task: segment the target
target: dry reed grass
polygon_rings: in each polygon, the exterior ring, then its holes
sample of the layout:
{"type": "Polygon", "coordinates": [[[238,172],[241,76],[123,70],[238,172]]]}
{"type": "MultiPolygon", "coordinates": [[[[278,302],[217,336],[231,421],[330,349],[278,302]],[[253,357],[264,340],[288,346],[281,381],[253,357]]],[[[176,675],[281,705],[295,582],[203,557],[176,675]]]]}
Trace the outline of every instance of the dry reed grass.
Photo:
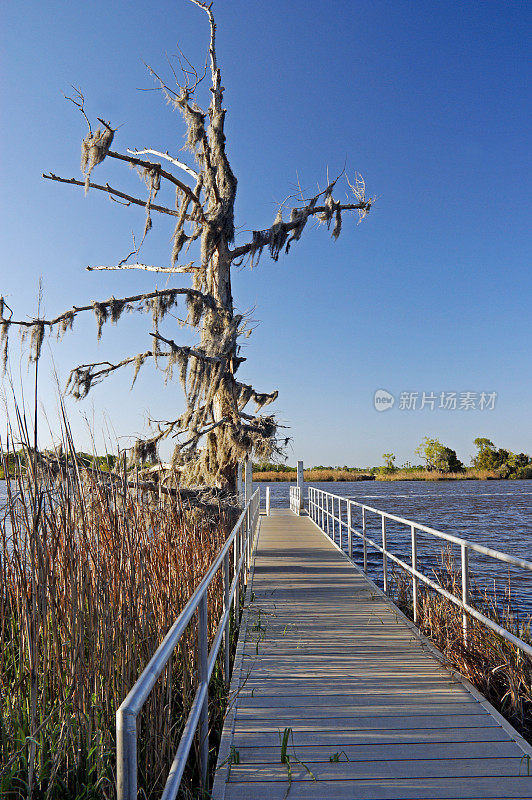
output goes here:
{"type": "MultiPolygon", "coordinates": [[[[76,468],[63,468],[58,478],[42,473],[28,482],[19,463],[16,477],[8,481],[9,517],[0,522],[0,795],[4,798],[29,798],[46,800],[114,798],[115,712],[212,562],[234,521],[223,517],[209,520],[182,506],[177,498],[164,496],[148,503],[136,492],[124,490],[122,481],[109,482],[102,474],[80,474],[76,468]]],[[[192,625],[153,691],[139,719],[139,788],[146,799],[160,795],[196,686],[195,632],[192,625]]],[[[222,606],[222,586],[215,584],[208,595],[211,637],[222,606]]],[[[225,696],[219,668],[215,669],[213,699],[218,724],[222,716],[225,696]]],[[[184,797],[193,797],[198,779],[193,755],[186,775],[184,797]]],[[[66,435],[64,453],[72,442],[66,435]]]]}
{"type": "MultiPolygon", "coordinates": [[[[532,659],[512,644],[473,618],[468,619],[468,642],[464,644],[461,610],[441,595],[426,587],[420,589],[418,605],[419,615],[418,625],[422,633],[433,641],[449,663],[474,685],[527,740],[532,743],[532,659]]],[[[498,597],[497,593],[484,590],[483,594],[477,591],[474,603],[478,610],[527,643],[532,644],[531,618],[520,619],[513,606],[509,589],[503,601],[498,597]]],[[[441,556],[441,567],[433,571],[437,581],[443,588],[457,596],[461,597],[461,575],[455,566],[451,551],[444,549],[441,556]]],[[[401,571],[394,571],[394,585],[392,592],[396,603],[409,617],[413,619],[412,579],[401,571]]]]}
{"type": "MultiPolygon", "coordinates": [[[[426,470],[400,469],[394,472],[386,473],[378,472],[374,474],[369,472],[334,469],[309,469],[304,471],[304,477],[306,482],[346,482],[367,480],[390,481],[431,481],[458,480],[462,481],[471,480],[488,480],[501,478],[496,472],[485,470],[479,470],[469,469],[464,472],[452,473],[446,473],[426,470]]],[[[277,472],[278,471],[253,471],[253,481],[286,482],[296,482],[297,476],[296,471],[277,472]]]]}
{"type": "MultiPolygon", "coordinates": [[[[308,482],[322,482],[372,480],[374,477],[369,474],[361,472],[354,472],[345,470],[313,469],[308,470],[304,470],[304,479],[308,482]]],[[[283,482],[296,482],[297,476],[297,471],[284,472],[266,471],[253,472],[253,481],[260,481],[283,482]]]]}
{"type": "Polygon", "coordinates": [[[397,471],[389,473],[377,473],[375,477],[380,481],[433,481],[456,480],[462,481],[469,480],[487,480],[500,478],[496,472],[485,470],[479,470],[469,469],[463,472],[451,473],[445,473],[433,470],[426,470],[398,469],[397,471]]]}

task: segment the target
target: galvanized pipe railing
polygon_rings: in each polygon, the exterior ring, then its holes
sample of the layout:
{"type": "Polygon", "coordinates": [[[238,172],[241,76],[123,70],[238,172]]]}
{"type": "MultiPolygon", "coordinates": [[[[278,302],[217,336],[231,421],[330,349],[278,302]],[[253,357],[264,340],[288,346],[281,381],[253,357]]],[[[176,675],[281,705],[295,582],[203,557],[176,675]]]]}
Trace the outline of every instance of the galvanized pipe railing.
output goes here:
{"type": "Polygon", "coordinates": [[[294,514],[300,515],[302,506],[301,501],[301,490],[299,486],[290,486],[290,493],[289,491],[290,499],[290,509],[294,514]]]}
{"type": "Polygon", "coordinates": [[[389,591],[388,573],[388,560],[392,561],[411,575],[412,580],[414,621],[418,623],[419,613],[419,582],[423,583],[443,596],[462,610],[463,639],[466,646],[468,642],[468,617],[474,618],[532,657],[532,646],[517,637],[470,605],[470,595],[469,552],[474,551],[498,561],[532,572],[532,562],[525,560],[403,518],[344,497],[340,497],[314,487],[309,487],[308,493],[309,515],[316,525],[333,540],[336,546],[343,551],[342,542],[342,527],[346,527],[348,544],[347,554],[352,560],[353,554],[352,538],[353,533],[363,541],[363,570],[367,574],[367,548],[368,544],[382,554],[383,581],[385,594],[389,591]],[[462,596],[458,597],[445,589],[441,585],[418,570],[417,532],[428,534],[437,538],[461,546],[461,564],[462,596]],[[386,520],[394,521],[410,528],[411,546],[411,564],[407,563],[389,551],[387,544],[386,520]],[[381,517],[382,545],[367,537],[367,513],[374,514],[381,517]],[[361,510],[361,530],[357,530],[352,523],[353,506],[361,510]],[[346,503],[346,516],[343,520],[341,508],[342,503],[346,503]],[[338,501],[338,516],[335,515],[334,500],[338,501]],[[336,527],[334,523],[338,523],[338,542],[336,542],[336,527]]]}
{"type": "Polygon", "coordinates": [[[116,717],[117,749],[117,800],[137,800],[137,718],[153,687],[197,610],[198,670],[198,687],[162,795],[162,800],[170,800],[176,797],[196,731],[199,725],[200,766],[203,788],[207,792],[208,745],[208,685],[222,641],[224,639],[224,679],[229,684],[229,657],[230,651],[229,630],[232,607],[238,613],[237,602],[240,580],[247,581],[258,526],[261,490],[257,489],[245,506],[237,522],[216,559],[118,710],[116,717]],[[224,608],[209,652],[208,646],[208,610],[207,591],[222,564],[224,579],[224,608]],[[230,584],[230,555],[233,547],[233,580],[230,584]]]}

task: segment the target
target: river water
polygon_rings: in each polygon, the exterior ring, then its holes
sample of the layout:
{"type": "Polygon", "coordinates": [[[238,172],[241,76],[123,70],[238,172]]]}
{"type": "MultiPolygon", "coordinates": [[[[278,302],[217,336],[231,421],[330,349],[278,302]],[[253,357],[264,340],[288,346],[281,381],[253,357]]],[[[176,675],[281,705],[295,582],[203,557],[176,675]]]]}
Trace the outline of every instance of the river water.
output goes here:
{"type": "MultiPolygon", "coordinates": [[[[441,481],[437,482],[407,481],[361,481],[357,482],[322,482],[309,485],[323,490],[431,527],[527,560],[532,561],[532,481],[441,481]]],[[[532,574],[471,552],[470,557],[470,571],[473,585],[480,594],[485,589],[495,591],[502,602],[509,589],[513,606],[521,616],[532,615],[532,574]]],[[[442,548],[447,543],[430,536],[418,534],[418,559],[427,577],[433,577],[431,570],[439,567],[442,548]]],[[[392,522],[387,522],[388,548],[397,556],[410,563],[411,548],[410,529],[392,522]]],[[[288,507],[290,483],[260,483],[262,500],[264,505],[265,486],[270,486],[272,507],[288,507]]],[[[382,555],[368,547],[368,573],[382,587],[382,555]]],[[[367,514],[367,534],[376,542],[381,542],[381,524],[378,515],[367,514]]],[[[355,563],[362,564],[362,547],[357,537],[353,537],[355,563]]],[[[455,546],[452,550],[456,566],[460,566],[460,548],[455,546]]],[[[353,525],[360,529],[360,514],[353,510],[353,525]]]]}
{"type": "MultiPolygon", "coordinates": [[[[386,511],[444,532],[453,534],[509,554],[532,561],[532,481],[508,481],[390,482],[369,481],[365,482],[338,482],[309,484],[326,491],[386,511]]],[[[504,600],[509,588],[513,606],[521,616],[532,615],[532,574],[471,552],[470,567],[472,581],[478,592],[495,589],[500,599],[504,600]]],[[[418,559],[423,571],[431,578],[431,569],[438,569],[443,542],[418,533],[418,559]]],[[[387,526],[388,544],[390,551],[410,564],[411,550],[409,528],[389,522],[387,526]]],[[[260,482],[261,500],[264,507],[265,487],[270,486],[272,507],[289,507],[289,486],[288,482],[270,483],[260,482]]],[[[368,548],[368,573],[382,587],[382,557],[377,551],[368,548]]],[[[381,535],[379,516],[367,514],[367,535],[379,543],[381,535]]],[[[358,538],[354,536],[354,558],[357,564],[362,564],[362,548],[358,538]]],[[[0,480],[0,520],[6,501],[5,482],[0,480]]],[[[460,563],[459,547],[452,547],[456,565],[460,563]]],[[[360,528],[360,515],[353,511],[353,525],[360,528]]]]}

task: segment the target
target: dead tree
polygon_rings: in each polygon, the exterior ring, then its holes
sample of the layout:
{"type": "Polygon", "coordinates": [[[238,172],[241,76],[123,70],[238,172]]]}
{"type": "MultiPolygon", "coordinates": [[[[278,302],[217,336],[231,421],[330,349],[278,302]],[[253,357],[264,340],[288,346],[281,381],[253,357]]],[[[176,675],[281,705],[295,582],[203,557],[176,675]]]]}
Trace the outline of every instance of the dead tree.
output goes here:
{"type": "Polygon", "coordinates": [[[205,12],[210,24],[209,56],[202,76],[186,61],[181,63],[182,78],[174,72],[176,84],[174,89],[148,67],[159,88],[173,108],[182,114],[186,127],[186,146],[194,161],[193,167],[172,155],[149,148],[121,153],[112,149],[116,131],[110,123],[98,118],[101,127],[94,131],[86,113],[83,96],[78,89],[72,99],[85,118],[89,130],[81,145],[81,180],[44,173],[46,179],[100,191],[122,204],[144,206],[146,216],[142,244],[152,225],[152,216],[170,217],[174,225],[169,267],[140,263],[138,246],[119,264],[88,267],[95,270],[141,270],[169,276],[190,273],[191,288],[170,288],[76,306],[51,319],[16,320],[4,300],[0,298],[0,333],[5,367],[10,328],[17,326],[23,336],[31,334],[30,358],[38,361],[45,334],[55,331],[59,337],[71,328],[79,313],[95,313],[98,339],[106,321],[117,322],[124,311],[138,310],[152,313],[151,347],[115,363],[105,361],[79,365],[71,371],[66,389],[77,398],[84,398],[93,386],[121,367],[133,366],[133,384],[142,366],[150,360],[170,378],[176,370],[186,398],[186,410],[174,420],[154,421],[149,437],[135,444],[133,455],[140,462],[156,457],[157,444],[171,436],[176,442],[172,463],[182,468],[182,482],[216,486],[234,492],[237,462],[248,454],[265,461],[279,453],[283,444],[274,415],[258,413],[277,398],[278,392],[263,393],[236,378],[242,358],[238,338],[247,331],[245,318],[234,313],[230,271],[235,265],[256,264],[265,248],[273,260],[299,240],[309,220],[325,224],[335,240],[340,234],[344,215],[350,213],[361,219],[369,212],[373,198],[366,198],[364,181],[358,176],[351,183],[345,175],[353,202],[342,202],[333,196],[339,177],[309,199],[300,194],[281,205],[271,227],[253,231],[247,243],[236,245],[234,215],[237,180],[228,161],[224,125],[223,91],[216,50],[216,27],[211,4],[189,0],[205,12]],[[136,169],[147,190],[146,200],[91,179],[94,169],[107,159],[118,160],[136,169]],[[199,333],[195,347],[183,346],[160,330],[165,315],[182,300],[187,306],[186,323],[199,333]],[[207,111],[198,104],[199,87],[209,72],[211,100],[207,111]],[[162,184],[175,190],[175,208],[156,203],[162,184]],[[197,259],[181,265],[181,257],[192,245],[200,245],[197,259]],[[257,407],[252,415],[245,410],[251,401],[257,407]]]}

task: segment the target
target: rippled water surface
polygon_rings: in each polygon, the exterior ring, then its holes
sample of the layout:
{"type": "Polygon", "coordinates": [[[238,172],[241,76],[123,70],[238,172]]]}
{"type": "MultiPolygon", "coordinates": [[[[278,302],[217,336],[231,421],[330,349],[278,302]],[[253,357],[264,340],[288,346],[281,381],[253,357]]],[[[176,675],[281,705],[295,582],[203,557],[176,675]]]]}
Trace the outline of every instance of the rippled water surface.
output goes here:
{"type": "MultiPolygon", "coordinates": [[[[338,482],[309,484],[320,489],[405,518],[527,560],[532,561],[532,481],[506,481],[392,482],[369,481],[365,482],[338,482]]],[[[476,554],[470,554],[470,569],[473,581],[478,590],[495,588],[502,599],[509,586],[514,603],[522,613],[532,614],[532,573],[508,566],[476,554]]],[[[409,528],[389,522],[387,526],[388,545],[393,553],[410,563],[411,544],[409,528]]],[[[418,535],[418,555],[428,576],[438,566],[443,542],[432,537],[418,535]]],[[[289,483],[259,483],[262,494],[270,486],[272,507],[288,506],[289,483]]],[[[369,575],[382,585],[382,555],[369,549],[369,575]]],[[[380,542],[381,532],[380,517],[368,513],[368,536],[380,542]]],[[[360,528],[360,514],[353,510],[353,525],[360,528]]],[[[361,564],[362,550],[360,545],[355,548],[355,560],[361,564]]],[[[452,547],[455,563],[459,566],[460,548],[452,547]]],[[[345,504],[341,506],[345,518],[345,504]]]]}

